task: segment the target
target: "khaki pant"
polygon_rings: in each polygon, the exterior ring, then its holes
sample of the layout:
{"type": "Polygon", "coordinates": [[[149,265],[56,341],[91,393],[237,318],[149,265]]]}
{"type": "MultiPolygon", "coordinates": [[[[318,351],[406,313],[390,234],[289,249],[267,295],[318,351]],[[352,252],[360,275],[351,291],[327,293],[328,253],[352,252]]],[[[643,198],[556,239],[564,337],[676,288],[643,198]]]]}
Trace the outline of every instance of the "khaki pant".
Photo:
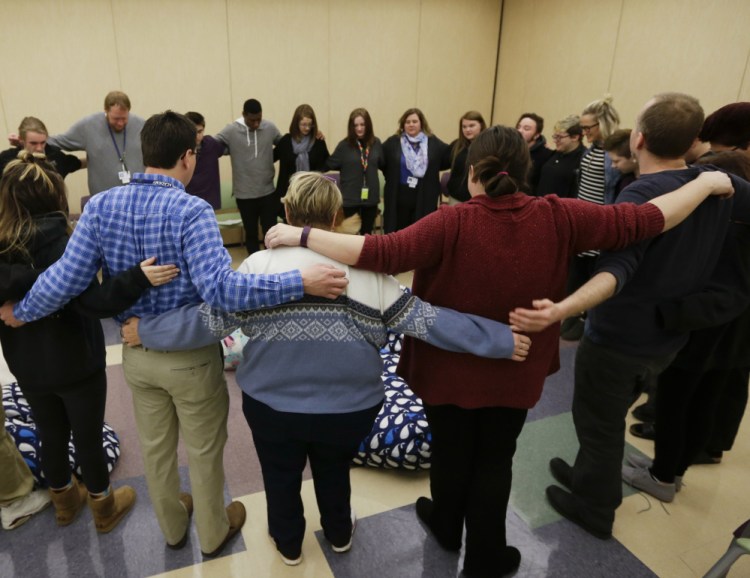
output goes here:
{"type": "Polygon", "coordinates": [[[0,433],[0,475],[0,506],[4,506],[26,496],[33,490],[34,480],[30,470],[17,448],[13,439],[4,427],[6,417],[4,408],[0,402],[0,416],[2,420],[3,429],[0,433]]]}
{"type": "Polygon", "coordinates": [[[202,551],[211,552],[220,545],[228,533],[229,525],[224,506],[224,485],[223,452],[227,437],[227,423],[229,400],[219,348],[218,344],[190,351],[160,352],[139,347],[123,349],[123,364],[126,380],[132,391],[135,417],[144,461],[146,480],[155,513],[167,543],[176,544],[185,534],[189,520],[185,510],[179,501],[180,484],[177,455],[178,434],[182,436],[187,451],[196,525],[202,551]]]}

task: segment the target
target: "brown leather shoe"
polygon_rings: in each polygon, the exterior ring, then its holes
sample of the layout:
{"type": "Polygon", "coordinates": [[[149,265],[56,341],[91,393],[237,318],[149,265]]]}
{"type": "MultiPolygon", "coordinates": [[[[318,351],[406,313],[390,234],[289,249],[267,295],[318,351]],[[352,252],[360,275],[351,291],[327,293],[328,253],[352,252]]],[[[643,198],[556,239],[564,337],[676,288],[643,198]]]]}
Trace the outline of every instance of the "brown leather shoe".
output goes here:
{"type": "Polygon", "coordinates": [[[178,550],[183,548],[186,544],[188,539],[190,528],[190,521],[193,511],[193,499],[191,494],[187,493],[180,493],[179,500],[187,511],[188,517],[188,523],[184,535],[177,543],[173,544],[166,543],[170,549],[178,550]]]}
{"type": "Polygon", "coordinates": [[[246,511],[244,505],[238,501],[233,501],[227,506],[226,511],[229,522],[229,529],[225,538],[219,546],[219,547],[210,553],[202,552],[203,556],[207,558],[213,558],[219,555],[235,535],[239,533],[246,520],[246,511]]]}

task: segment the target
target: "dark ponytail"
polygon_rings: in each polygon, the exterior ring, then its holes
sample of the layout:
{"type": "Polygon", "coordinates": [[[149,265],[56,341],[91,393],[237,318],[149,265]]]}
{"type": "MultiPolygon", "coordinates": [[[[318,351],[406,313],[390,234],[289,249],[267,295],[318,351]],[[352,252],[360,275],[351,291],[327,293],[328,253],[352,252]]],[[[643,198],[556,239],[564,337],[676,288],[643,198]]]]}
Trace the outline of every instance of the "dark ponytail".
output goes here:
{"type": "Polygon", "coordinates": [[[470,145],[468,154],[467,163],[474,167],[474,179],[482,183],[486,194],[491,197],[496,197],[512,194],[516,192],[529,192],[527,181],[530,165],[530,160],[528,147],[517,130],[509,127],[496,125],[478,135],[470,145]]]}

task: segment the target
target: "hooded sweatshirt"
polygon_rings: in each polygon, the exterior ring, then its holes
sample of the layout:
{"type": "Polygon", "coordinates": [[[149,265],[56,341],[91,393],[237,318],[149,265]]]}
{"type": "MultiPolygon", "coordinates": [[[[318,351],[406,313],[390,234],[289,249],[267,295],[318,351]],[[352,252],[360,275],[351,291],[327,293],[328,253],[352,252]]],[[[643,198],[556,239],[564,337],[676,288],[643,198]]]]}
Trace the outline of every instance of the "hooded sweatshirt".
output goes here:
{"type": "Polygon", "coordinates": [[[274,166],[273,151],[274,145],[280,140],[281,135],[277,127],[270,121],[263,119],[258,129],[250,130],[245,123],[244,118],[240,117],[220,131],[215,138],[227,147],[231,156],[233,196],[240,199],[248,199],[264,197],[274,192],[274,166]]]}

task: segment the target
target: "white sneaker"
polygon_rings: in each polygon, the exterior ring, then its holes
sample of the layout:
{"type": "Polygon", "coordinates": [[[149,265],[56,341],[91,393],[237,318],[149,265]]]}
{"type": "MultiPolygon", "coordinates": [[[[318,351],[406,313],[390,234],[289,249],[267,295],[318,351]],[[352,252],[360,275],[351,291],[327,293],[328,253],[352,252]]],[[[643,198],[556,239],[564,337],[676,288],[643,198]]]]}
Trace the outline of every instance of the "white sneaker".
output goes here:
{"type": "Polygon", "coordinates": [[[47,490],[35,490],[25,497],[17,500],[8,506],[2,508],[0,515],[3,529],[10,530],[17,528],[29,520],[31,516],[41,511],[50,505],[51,499],[47,490]]]}
{"type": "Polygon", "coordinates": [[[347,552],[351,549],[354,532],[355,532],[357,519],[354,511],[352,508],[351,513],[352,529],[350,539],[348,543],[342,546],[336,546],[331,542],[331,547],[334,552],[339,553],[343,553],[347,552]]]}

